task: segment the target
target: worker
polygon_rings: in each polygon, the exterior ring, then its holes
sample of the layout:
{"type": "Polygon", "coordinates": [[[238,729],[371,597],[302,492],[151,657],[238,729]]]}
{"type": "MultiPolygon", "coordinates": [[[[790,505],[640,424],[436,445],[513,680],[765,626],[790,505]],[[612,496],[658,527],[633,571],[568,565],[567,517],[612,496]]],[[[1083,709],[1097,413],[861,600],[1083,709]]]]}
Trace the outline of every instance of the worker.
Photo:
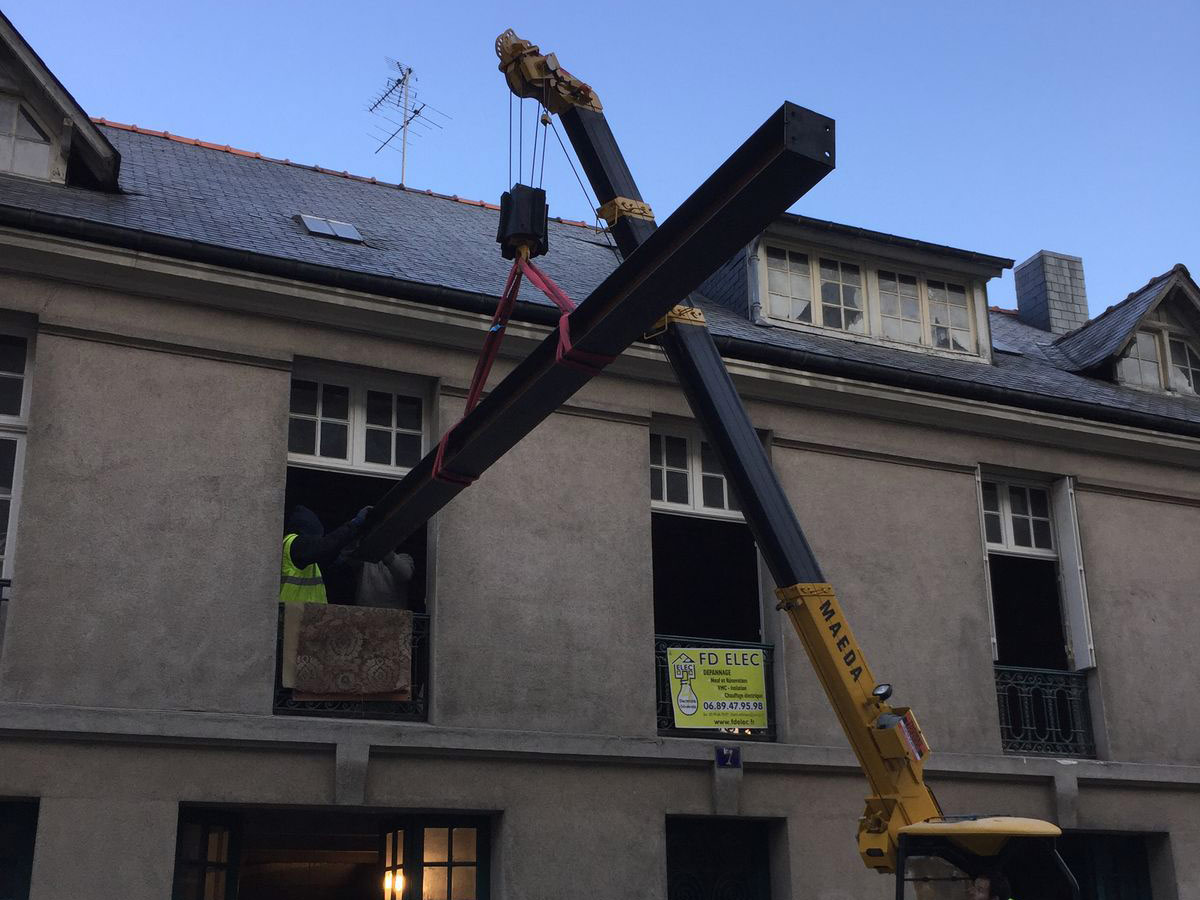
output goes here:
{"type": "Polygon", "coordinates": [[[283,539],[280,584],[280,602],[307,603],[328,603],[320,565],[328,566],[336,561],[340,552],[355,539],[372,507],[364,507],[348,522],[326,535],[321,521],[313,511],[303,506],[296,506],[288,520],[283,539]]]}
{"type": "Polygon", "coordinates": [[[349,565],[356,570],[355,604],[359,606],[408,609],[408,591],[415,569],[413,557],[406,553],[399,553],[392,550],[377,563],[358,560],[348,560],[349,565]]]}
{"type": "Polygon", "coordinates": [[[1010,896],[1011,890],[1008,880],[1003,875],[994,872],[975,878],[968,890],[967,900],[1011,900],[1010,896]]]}

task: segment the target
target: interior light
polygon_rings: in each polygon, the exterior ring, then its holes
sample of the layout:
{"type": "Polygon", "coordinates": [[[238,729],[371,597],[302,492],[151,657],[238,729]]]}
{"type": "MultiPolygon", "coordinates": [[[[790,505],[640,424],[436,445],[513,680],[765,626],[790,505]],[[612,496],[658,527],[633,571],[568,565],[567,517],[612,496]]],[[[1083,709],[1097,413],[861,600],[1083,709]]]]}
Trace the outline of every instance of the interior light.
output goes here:
{"type": "Polygon", "coordinates": [[[385,872],[383,883],[384,896],[384,900],[392,900],[392,894],[393,872],[385,872]]]}

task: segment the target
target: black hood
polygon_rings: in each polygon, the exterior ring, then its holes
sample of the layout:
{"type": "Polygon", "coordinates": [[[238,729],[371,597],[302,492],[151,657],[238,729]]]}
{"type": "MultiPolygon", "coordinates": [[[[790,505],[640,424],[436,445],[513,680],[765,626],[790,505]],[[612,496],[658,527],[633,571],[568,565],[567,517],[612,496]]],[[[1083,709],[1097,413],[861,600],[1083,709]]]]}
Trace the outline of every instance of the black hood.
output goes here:
{"type": "Polygon", "coordinates": [[[320,537],[324,536],[324,528],[319,518],[313,511],[302,505],[298,505],[293,510],[286,527],[286,534],[296,533],[302,535],[320,537]]]}

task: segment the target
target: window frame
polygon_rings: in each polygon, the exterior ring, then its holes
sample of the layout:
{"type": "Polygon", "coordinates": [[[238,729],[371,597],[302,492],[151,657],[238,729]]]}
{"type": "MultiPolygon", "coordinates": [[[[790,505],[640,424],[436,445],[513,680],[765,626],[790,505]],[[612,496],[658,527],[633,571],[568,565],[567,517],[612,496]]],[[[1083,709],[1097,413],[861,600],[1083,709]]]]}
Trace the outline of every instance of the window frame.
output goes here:
{"type": "Polygon", "coordinates": [[[23,476],[26,454],[29,414],[32,395],[31,385],[36,345],[34,329],[6,323],[0,325],[0,334],[22,338],[26,343],[25,361],[19,413],[15,415],[0,414],[0,440],[13,440],[15,445],[12,488],[8,498],[10,506],[7,524],[6,539],[0,552],[0,578],[11,580],[17,544],[17,526],[23,491],[23,476]]]}
{"type": "MultiPolygon", "coordinates": [[[[379,834],[381,844],[379,854],[381,879],[392,873],[392,900],[424,896],[424,872],[426,867],[450,869],[474,867],[476,871],[475,900],[487,900],[491,893],[491,823],[483,817],[465,815],[425,814],[388,816],[381,823],[379,834]],[[436,828],[448,828],[448,861],[425,861],[425,839],[427,830],[436,828]],[[453,861],[453,829],[474,828],[476,835],[475,860],[471,861],[453,861]],[[399,849],[402,860],[389,859],[389,844],[395,832],[402,832],[403,836],[399,849]],[[399,892],[395,890],[395,874],[398,870],[405,879],[399,892]]],[[[452,889],[453,876],[449,876],[447,883],[448,894],[452,889]]]]}
{"type": "Polygon", "coordinates": [[[18,118],[23,111],[38,130],[46,136],[47,162],[44,173],[37,175],[33,175],[15,171],[12,167],[16,152],[16,142],[21,139],[27,143],[41,143],[17,136],[16,127],[9,135],[13,141],[12,156],[7,162],[0,160],[0,173],[17,177],[41,181],[48,181],[52,180],[59,143],[53,130],[48,127],[43,119],[21,95],[7,90],[0,90],[0,96],[11,99],[15,105],[15,113],[18,118]]]}
{"type": "Polygon", "coordinates": [[[980,505],[984,544],[988,553],[1044,559],[1059,559],[1059,539],[1053,500],[1052,486],[1049,482],[993,475],[985,472],[981,475],[980,505]],[[1027,547],[1016,544],[1013,533],[1010,487],[1028,490],[1033,489],[1042,491],[1046,495],[1047,517],[1033,516],[1031,508],[1027,514],[1017,514],[1031,521],[1031,539],[1032,535],[1032,520],[1036,518],[1048,521],[1051,539],[1051,548],[1027,547]],[[996,484],[1002,533],[1002,543],[993,543],[987,539],[986,516],[990,511],[983,504],[983,488],[985,484],[996,484]]]}
{"type": "Polygon", "coordinates": [[[871,256],[848,254],[843,251],[771,238],[759,240],[758,279],[760,306],[764,315],[771,323],[803,331],[842,335],[855,340],[865,340],[908,350],[916,350],[958,359],[989,359],[989,352],[983,348],[981,317],[986,315],[986,303],[981,303],[979,278],[959,273],[922,266],[915,266],[871,256]],[[821,299],[820,258],[859,266],[865,327],[861,332],[824,326],[824,305],[821,299]],[[806,255],[808,259],[811,303],[810,322],[781,317],[772,313],[769,274],[771,249],[806,255]],[[917,278],[922,341],[918,344],[883,335],[882,291],[879,284],[879,270],[917,278]],[[928,284],[931,280],[963,287],[967,303],[969,342],[970,349],[965,351],[935,346],[928,284]]]}
{"type": "MultiPolygon", "coordinates": [[[[287,464],[307,468],[401,478],[413,468],[366,461],[366,434],[369,427],[366,416],[368,391],[375,391],[401,395],[421,401],[421,446],[419,460],[427,454],[431,446],[431,416],[433,393],[427,380],[406,374],[369,372],[330,364],[299,362],[293,366],[288,383],[288,401],[287,418],[289,426],[293,415],[290,404],[292,381],[299,380],[347,387],[349,391],[347,429],[347,455],[345,459],[293,452],[289,448],[285,429],[284,443],[287,464]]],[[[393,424],[391,428],[393,453],[396,433],[414,433],[393,424]]],[[[322,421],[319,417],[299,414],[302,418],[322,421]]]]}
{"type": "MultiPolygon", "coordinates": [[[[699,426],[654,421],[648,430],[651,440],[655,437],[673,437],[684,440],[687,447],[689,502],[685,504],[666,500],[665,482],[663,499],[657,500],[650,496],[651,510],[708,518],[716,518],[731,521],[746,521],[741,509],[730,509],[727,504],[735,502],[729,480],[722,471],[719,476],[723,480],[726,508],[703,506],[703,480],[706,474],[711,477],[717,473],[704,473],[701,447],[708,442],[699,426]]],[[[657,466],[649,457],[647,471],[652,477],[655,469],[679,471],[678,467],[666,467],[665,444],[662,464],[657,466]]]]}
{"type": "MultiPolygon", "coordinates": [[[[1017,556],[1055,561],[1057,565],[1059,608],[1071,671],[1085,671],[1096,668],[1097,662],[1091,625],[1085,564],[1075,489],[1075,475],[1031,476],[988,469],[980,465],[975,469],[976,492],[982,554],[982,570],[993,661],[999,658],[993,593],[991,584],[990,559],[992,555],[1017,556]],[[1007,548],[987,541],[983,487],[985,482],[1005,486],[1014,485],[1046,491],[1053,552],[1031,548],[1007,548]]],[[[1008,497],[1006,489],[1001,496],[1008,497]]],[[[1002,517],[1005,506],[1001,503],[1002,517]]]]}
{"type": "Polygon", "coordinates": [[[1200,396],[1200,385],[1194,384],[1179,385],[1175,376],[1175,367],[1172,361],[1172,343],[1179,342],[1191,350],[1193,354],[1200,356],[1200,339],[1189,329],[1156,314],[1161,306],[1140,323],[1121,350],[1114,368],[1114,374],[1119,384],[1137,390],[1187,396],[1200,396]],[[1136,347],[1139,334],[1153,338],[1157,355],[1158,384],[1150,385],[1129,380],[1123,373],[1123,363],[1130,359],[1141,359],[1140,355],[1136,357],[1129,356],[1136,347]]]}

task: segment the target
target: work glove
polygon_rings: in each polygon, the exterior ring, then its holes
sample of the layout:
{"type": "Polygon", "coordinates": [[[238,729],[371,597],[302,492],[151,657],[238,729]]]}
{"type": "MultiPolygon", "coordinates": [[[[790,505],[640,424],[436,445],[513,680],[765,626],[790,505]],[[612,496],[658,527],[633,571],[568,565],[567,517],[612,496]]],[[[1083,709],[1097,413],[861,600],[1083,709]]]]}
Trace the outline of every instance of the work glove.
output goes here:
{"type": "Polygon", "coordinates": [[[361,509],[358,512],[351,521],[352,525],[357,529],[362,527],[373,507],[371,506],[366,506],[361,509]]]}

